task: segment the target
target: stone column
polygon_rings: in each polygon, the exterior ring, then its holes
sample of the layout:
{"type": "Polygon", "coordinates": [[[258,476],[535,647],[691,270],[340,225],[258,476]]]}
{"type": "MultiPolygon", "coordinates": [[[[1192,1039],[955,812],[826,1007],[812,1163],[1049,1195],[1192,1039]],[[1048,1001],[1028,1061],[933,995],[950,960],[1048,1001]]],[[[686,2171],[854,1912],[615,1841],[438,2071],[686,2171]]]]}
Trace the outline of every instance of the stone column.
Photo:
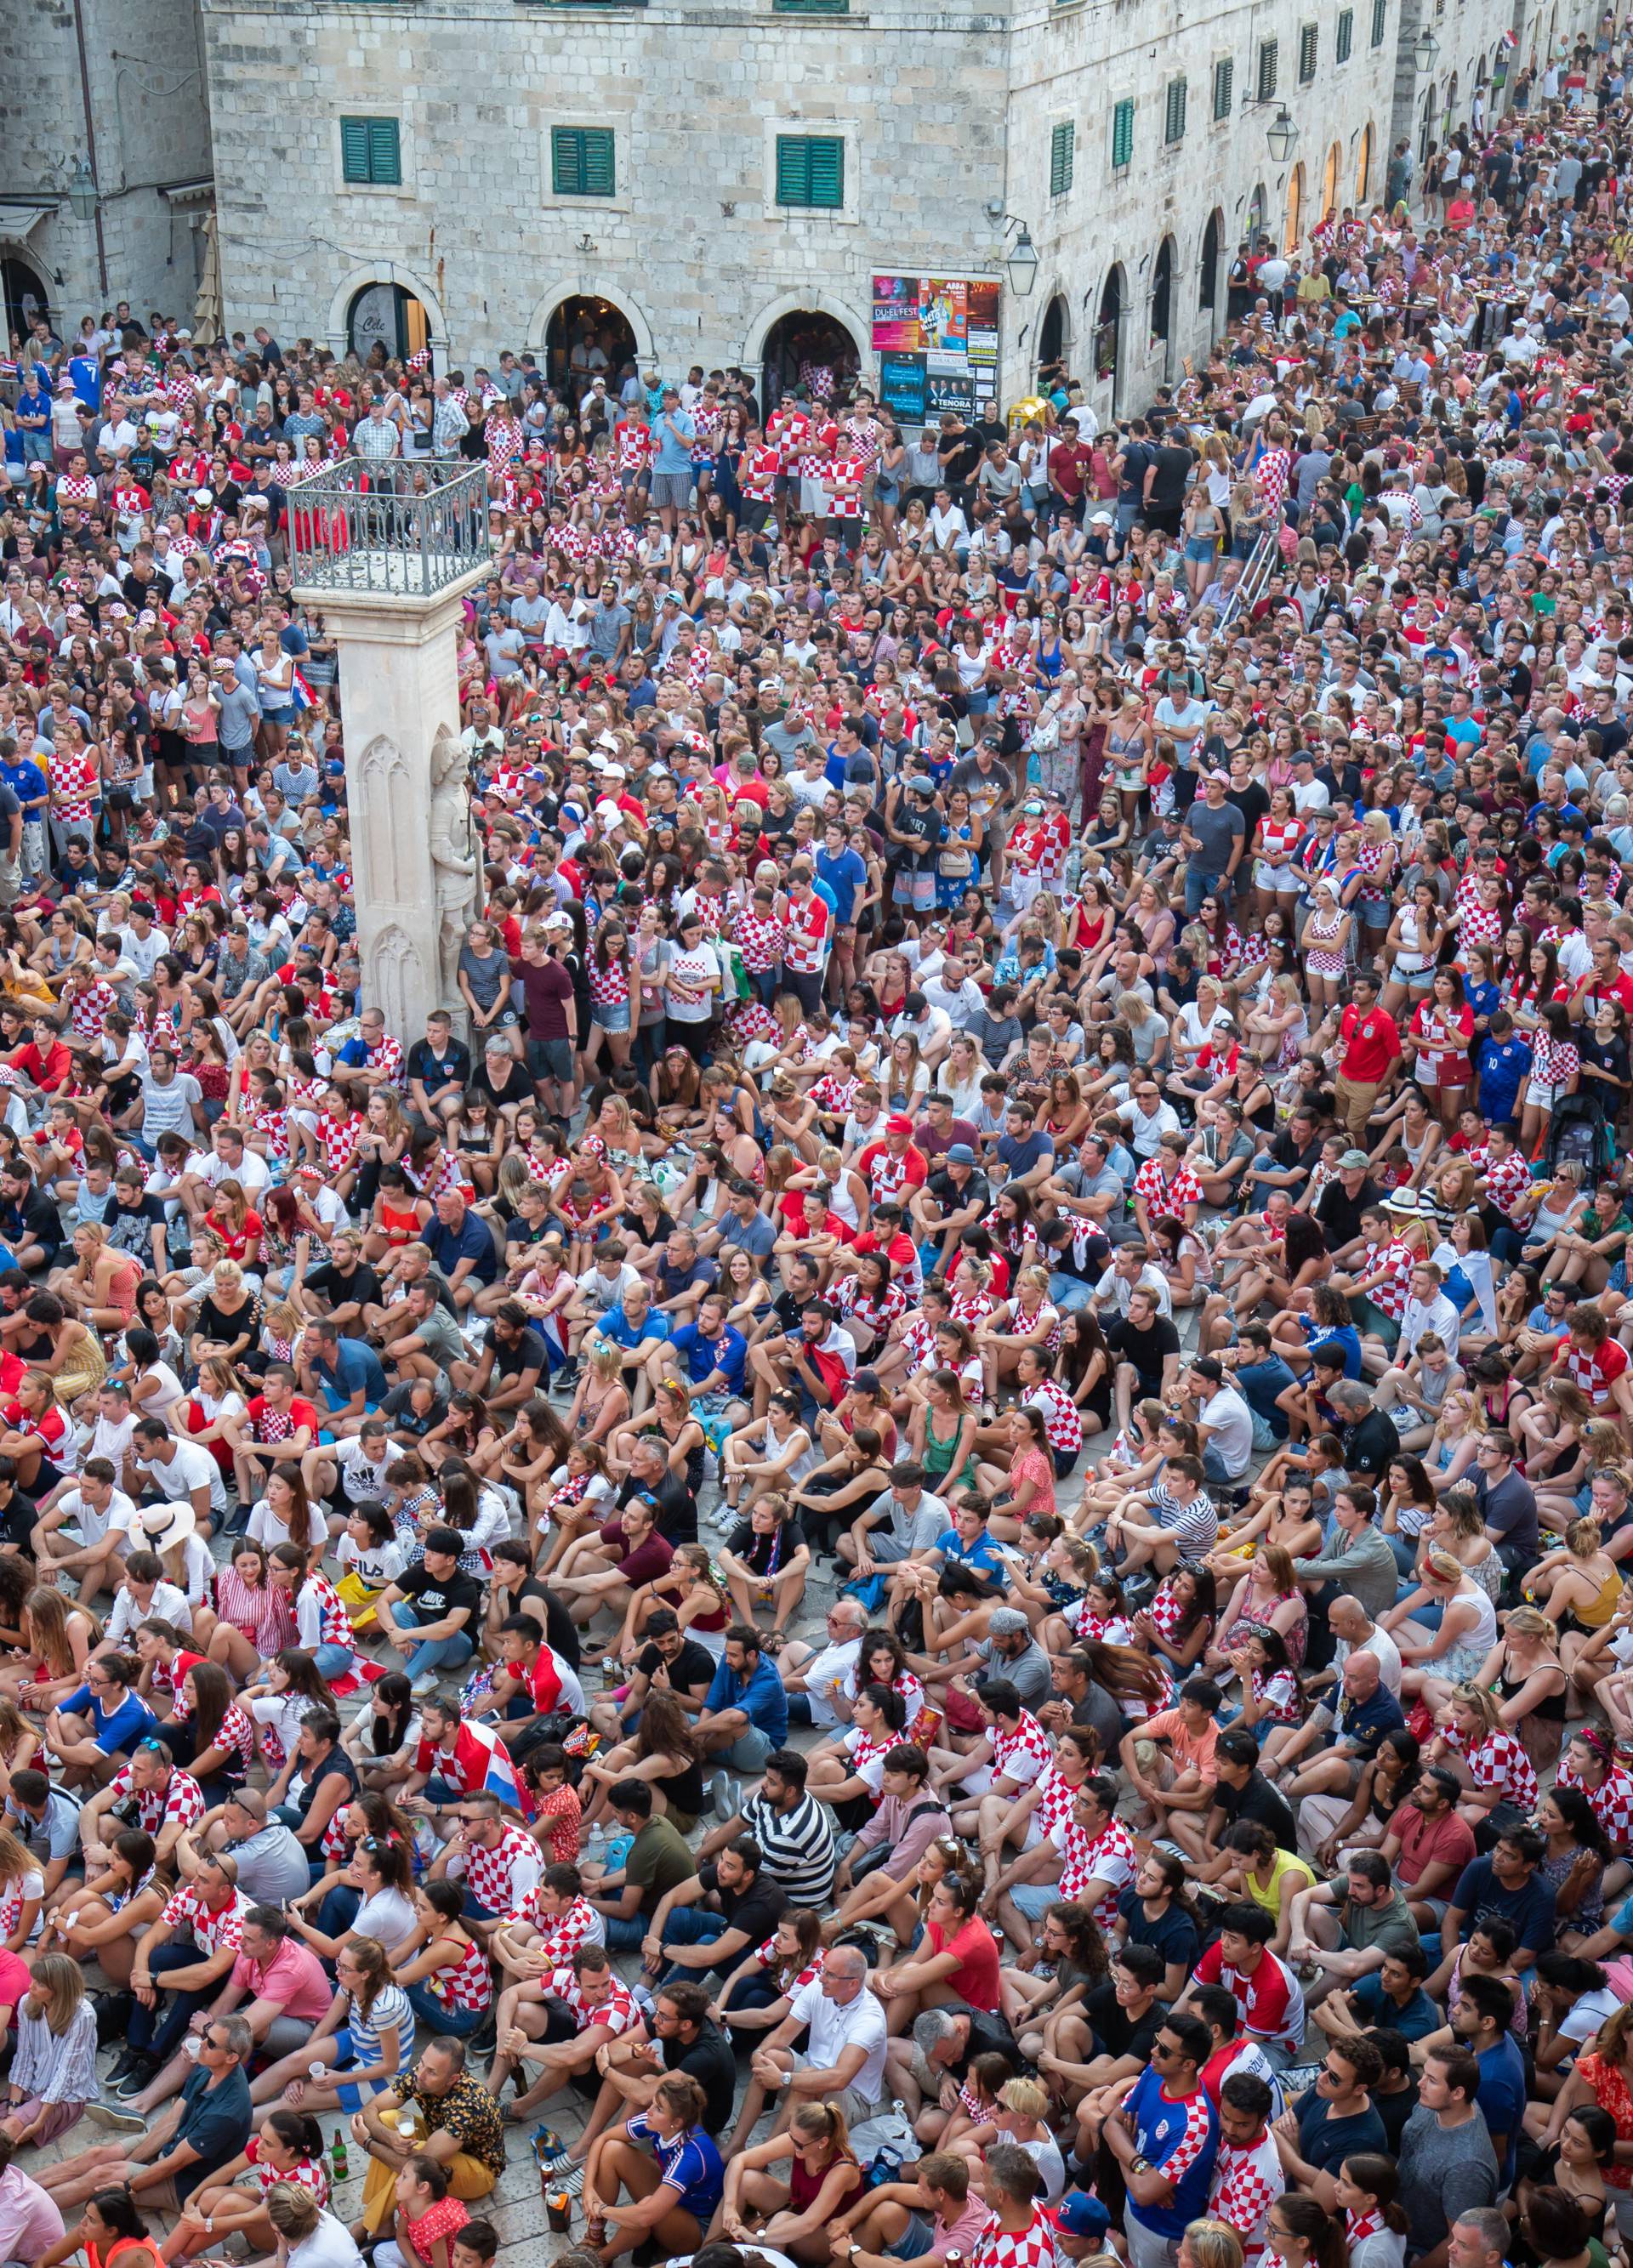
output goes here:
{"type": "Polygon", "coordinates": [[[407,1048],[422,1037],[425,1015],[435,1007],[447,1008],[459,1035],[468,1038],[468,1018],[454,979],[460,951],[482,902],[481,858],[470,814],[467,760],[461,746],[456,656],[462,596],[487,571],[478,566],[430,598],[381,591],[297,588],[296,596],[321,617],[338,650],[354,885],[364,1003],[381,1008],[388,1031],[407,1048]]]}

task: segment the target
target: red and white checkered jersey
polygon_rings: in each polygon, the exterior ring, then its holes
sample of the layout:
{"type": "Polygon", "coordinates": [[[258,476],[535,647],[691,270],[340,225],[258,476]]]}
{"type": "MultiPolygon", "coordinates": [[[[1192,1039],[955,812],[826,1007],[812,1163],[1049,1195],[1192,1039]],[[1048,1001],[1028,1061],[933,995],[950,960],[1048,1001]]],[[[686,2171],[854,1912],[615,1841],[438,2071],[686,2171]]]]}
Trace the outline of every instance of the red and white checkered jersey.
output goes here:
{"type": "Polygon", "coordinates": [[[143,1831],[156,1837],[165,1826],[190,1827],[203,1815],[206,1808],[203,1790],[192,1775],[174,1768],[165,1788],[137,1790],[133,1786],[130,1764],[127,1763],[108,1784],[114,1806],[134,1801],[137,1811],[136,1824],[143,1831]]]}
{"type": "Polygon", "coordinates": [[[200,1952],[208,1956],[227,1948],[240,1949],[242,1918],[248,1910],[248,1901],[235,1889],[226,1904],[212,1911],[204,1905],[202,1893],[195,1884],[185,1884],[176,1889],[164,1908],[160,1918],[171,1933],[188,1928],[200,1952]]]}
{"type": "Polygon", "coordinates": [[[1025,1397],[1024,1407],[1037,1410],[1042,1416],[1050,1448],[1058,1456],[1074,1456],[1081,1450],[1083,1436],[1081,1414],[1069,1394],[1054,1379],[1046,1378],[1025,1397]]]}
{"type": "MultiPolygon", "coordinates": [[[[826,1948],[819,1943],[795,1977],[790,1980],[786,1988],[787,1992],[791,1995],[818,1978],[823,1971],[826,1948]]],[[[762,1968],[772,1968],[780,1959],[774,1933],[756,1949],[755,1958],[762,1968]]]]}
{"type": "Polygon", "coordinates": [[[572,2012],[580,2031],[594,2026],[605,2026],[616,2037],[630,2030],[642,2021],[641,2012],[625,1984],[614,1974],[612,1991],[604,2002],[592,2007],[584,1999],[578,1979],[570,1968],[551,1972],[547,1996],[560,1999],[572,2012]]]}
{"type": "Polygon", "coordinates": [[[1203,1194],[1189,1165],[1182,1161],[1171,1177],[1164,1173],[1161,1157],[1148,1158],[1136,1174],[1133,1195],[1143,1201],[1153,1218],[1179,1219],[1185,1204],[1201,1204],[1203,1194]]]}
{"type": "Polygon", "coordinates": [[[1053,2230],[1040,2209],[1035,2208],[1028,2228],[1017,2233],[1006,2232],[994,2213],[972,2243],[969,2268],[1060,2268],[1060,2257],[1056,2251],[1053,2230]]]}
{"type": "Polygon", "coordinates": [[[552,1918],[543,1916],[538,1909],[536,1889],[523,1900],[517,1911],[519,1917],[531,1922],[540,1933],[541,1944],[538,1949],[554,1968],[569,1967],[573,1955],[584,1944],[605,1942],[603,1916],[581,1896],[575,1896],[565,1913],[552,1918]]]}
{"type": "Polygon", "coordinates": [[[1613,1764],[1599,1788],[1591,1788],[1572,1771],[1568,1761],[1562,1761],[1555,1776],[1555,1786],[1574,1787],[1585,1794],[1597,1821],[1615,1852],[1621,1856],[1633,1847],[1633,1778],[1622,1766],[1613,1764]]]}
{"type": "Polygon", "coordinates": [[[1198,1980],[1206,1984],[1223,1983],[1236,1999],[1244,2030],[1261,2040],[1296,2047],[1303,2038],[1305,2021],[1303,1989],[1290,1969],[1267,1947],[1255,1970],[1239,1970],[1225,1962],[1217,1940],[1204,1955],[1194,1973],[1198,1980]]]}
{"type": "Polygon", "coordinates": [[[1409,1294],[1409,1281],[1414,1256],[1410,1247],[1399,1238],[1391,1238],[1385,1245],[1368,1244],[1356,1273],[1363,1278],[1382,1269],[1386,1271],[1367,1293],[1372,1303],[1398,1323],[1402,1320],[1409,1294]]]}
{"type": "Polygon", "coordinates": [[[1059,1893],[1064,1901],[1079,1902],[1091,1881],[1103,1881],[1109,1888],[1092,1911],[1102,1930],[1109,1930],[1117,1918],[1117,1900],[1122,1890],[1132,1883],[1139,1863],[1132,1837],[1120,1822],[1113,1820],[1095,1837],[1069,1817],[1052,1836],[1063,1858],[1059,1893]]]}
{"type": "Polygon", "coordinates": [[[431,1972],[425,1980],[434,1998],[445,2007],[479,2014],[491,2006],[493,1996],[491,1970],[487,1954],[480,1943],[474,1940],[467,1945],[457,1962],[449,1967],[431,1972]]]}
{"type": "Polygon", "coordinates": [[[1008,1778],[1022,1787],[1030,1786],[1053,1761],[1053,1750],[1047,1734],[1033,1715],[1023,1709],[1013,1730],[994,1723],[989,1735],[994,1753],[993,1774],[1008,1778]]]}
{"type": "Polygon", "coordinates": [[[1207,2209],[1210,2217],[1226,2221],[1239,2235],[1246,2264],[1259,2264],[1267,2248],[1266,2231],[1269,2213],[1275,2201],[1285,2192],[1286,2183],[1274,2138],[1267,2129],[1254,2143],[1239,2146],[1221,2139],[1207,2209]]]}
{"type": "Polygon", "coordinates": [[[268,2164],[259,2163],[259,2135],[252,2135],[245,2145],[245,2157],[263,2199],[279,2182],[288,2182],[310,2191],[321,2205],[328,2205],[330,2193],[329,2173],[321,2158],[301,2157],[292,2169],[281,2172],[268,2164]]]}
{"type": "Polygon", "coordinates": [[[1068,1783],[1061,1774],[1057,1759],[1052,1761],[1038,1780],[1038,1798],[1034,1815],[1044,1837],[1050,1837],[1063,1822],[1069,1822],[1078,1790],[1068,1783]]]}
{"type": "Polygon", "coordinates": [[[506,1823],[498,1844],[489,1850],[467,1842],[460,1859],[450,1867],[449,1873],[462,1872],[472,1896],[492,1914],[511,1914],[536,1884],[543,1867],[543,1855],[537,1845],[514,1825],[506,1823]]]}
{"type": "Polygon", "coordinates": [[[1475,1788],[1501,1791],[1503,1798],[1528,1816],[1535,1808],[1540,1797],[1535,1771],[1521,1742],[1511,1733],[1499,1727],[1491,1731],[1475,1746],[1467,1749],[1455,1726],[1448,1728],[1445,1736],[1448,1749],[1464,1756],[1475,1788]]]}
{"type": "Polygon", "coordinates": [[[1532,1187],[1532,1176],[1526,1162],[1518,1151],[1511,1151],[1502,1160],[1489,1163],[1486,1169],[1486,1189],[1492,1204],[1506,1218],[1511,1217],[1517,1203],[1532,1187]]]}
{"type": "Polygon", "coordinates": [[[1574,1383],[1586,1395],[1596,1410],[1605,1408],[1610,1402],[1612,1383],[1627,1371],[1629,1359],[1626,1349],[1616,1339],[1607,1339],[1594,1350],[1579,1350],[1568,1339],[1563,1342],[1556,1364],[1563,1366],[1574,1383]]]}

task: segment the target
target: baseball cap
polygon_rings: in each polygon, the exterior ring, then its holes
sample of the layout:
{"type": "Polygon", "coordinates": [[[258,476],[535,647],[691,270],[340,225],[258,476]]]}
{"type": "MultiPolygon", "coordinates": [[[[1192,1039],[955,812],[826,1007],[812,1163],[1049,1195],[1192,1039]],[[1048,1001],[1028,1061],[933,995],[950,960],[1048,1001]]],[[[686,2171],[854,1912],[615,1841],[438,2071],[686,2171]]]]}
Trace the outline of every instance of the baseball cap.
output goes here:
{"type": "Polygon", "coordinates": [[[886,1130],[888,1133],[911,1135],[913,1130],[912,1118],[903,1113],[893,1113],[886,1120],[886,1130]]]}
{"type": "Polygon", "coordinates": [[[1110,2228],[1110,2216],[1107,2207],[1097,2198],[1075,2190],[1065,2194],[1054,2208],[1046,2210],[1046,2215],[1060,2231],[1078,2237],[1097,2242],[1105,2238],[1110,2228]]]}
{"type": "Polygon", "coordinates": [[[1340,1171],[1366,1170],[1370,1164],[1369,1154],[1358,1149],[1351,1149],[1342,1153],[1339,1161],[1340,1171]]]}
{"type": "Polygon", "coordinates": [[[948,1162],[969,1165],[976,1163],[976,1152],[970,1145],[956,1143],[950,1146],[945,1154],[948,1162]]]}

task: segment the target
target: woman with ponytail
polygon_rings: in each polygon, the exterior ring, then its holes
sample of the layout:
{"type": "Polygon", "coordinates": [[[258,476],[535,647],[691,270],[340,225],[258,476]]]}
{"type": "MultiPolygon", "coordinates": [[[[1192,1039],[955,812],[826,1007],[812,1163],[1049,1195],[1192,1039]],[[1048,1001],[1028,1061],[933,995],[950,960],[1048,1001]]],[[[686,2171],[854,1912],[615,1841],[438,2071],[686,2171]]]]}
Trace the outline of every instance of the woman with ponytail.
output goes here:
{"type": "Polygon", "coordinates": [[[587,2239],[607,2260],[650,2240],[667,2255],[692,2254],[698,2249],[720,2207],[725,2174],[719,2151],[702,2124],[706,2099],[699,2081],[678,2070],[662,2078],[648,2107],[597,2139],[588,2153],[582,2193],[587,2239]],[[630,2202],[618,2204],[624,2191],[630,2202]]]}
{"type": "Polygon", "coordinates": [[[861,2203],[867,2185],[852,2145],[840,2102],[803,2102],[793,2111],[787,2129],[758,2146],[733,2156],[728,2168],[720,2224],[733,2242],[766,2244],[801,2260],[824,2264],[831,2257],[831,2223],[861,2203]],[[765,2169],[785,2159],[790,2161],[787,2181],[765,2169]]]}
{"type": "Polygon", "coordinates": [[[1337,2205],[1344,2216],[1345,2240],[1350,2268],[1403,2268],[1408,2221],[1398,2201],[1399,2172],[1395,2159],[1380,2154],[1359,2153],[1342,2161],[1335,2183],[1337,2205]]]}
{"type": "Polygon", "coordinates": [[[1343,2219],[1329,2214],[1314,2198],[1289,2191],[1276,2200],[1269,2213],[1266,2228],[1267,2246],[1259,2268],[1350,2268],[1343,2219]]]}

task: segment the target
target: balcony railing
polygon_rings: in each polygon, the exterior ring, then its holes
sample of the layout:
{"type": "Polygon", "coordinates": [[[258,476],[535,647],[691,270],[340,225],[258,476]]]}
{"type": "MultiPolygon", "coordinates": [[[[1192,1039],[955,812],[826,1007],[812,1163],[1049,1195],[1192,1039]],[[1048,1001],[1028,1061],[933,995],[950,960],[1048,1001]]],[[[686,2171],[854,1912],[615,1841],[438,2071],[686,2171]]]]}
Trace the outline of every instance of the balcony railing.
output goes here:
{"type": "Polygon", "coordinates": [[[414,459],[376,461],[353,455],[288,491],[293,584],[338,593],[351,592],[421,598],[433,597],[490,559],[487,466],[414,459]]]}

